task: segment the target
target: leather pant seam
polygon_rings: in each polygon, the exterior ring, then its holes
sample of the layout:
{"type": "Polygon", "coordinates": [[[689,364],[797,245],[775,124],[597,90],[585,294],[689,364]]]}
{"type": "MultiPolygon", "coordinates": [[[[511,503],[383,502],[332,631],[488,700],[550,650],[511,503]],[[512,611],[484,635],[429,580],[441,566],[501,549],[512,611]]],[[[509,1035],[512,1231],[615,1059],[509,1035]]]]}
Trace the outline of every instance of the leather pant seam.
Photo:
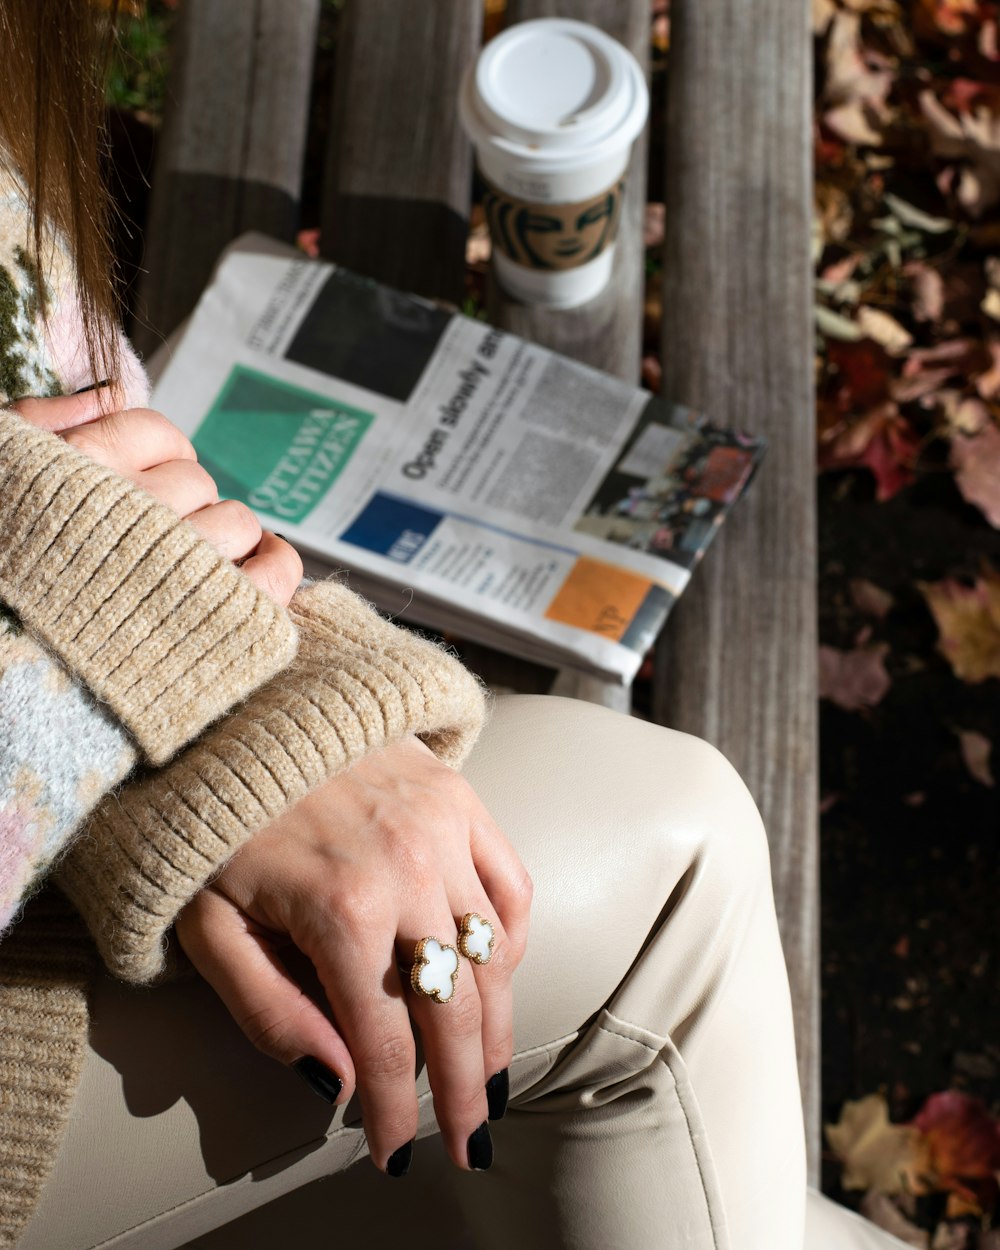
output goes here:
{"type": "MultiPolygon", "coordinates": [[[[657,1045],[645,1042],[615,1028],[602,1021],[599,1025],[600,1030],[610,1035],[640,1047],[655,1056],[659,1056],[666,1039],[657,1039],[657,1045]]],[[[607,1019],[624,1028],[640,1029],[641,1027],[615,1017],[612,1013],[605,1011],[607,1019]]]]}
{"type": "Polygon", "coordinates": [[[677,1099],[685,1120],[692,1154],[696,1167],[714,1244],[717,1250],[727,1250],[729,1245],[728,1236],[723,1228],[721,1236],[703,1168],[701,1154],[697,1147],[692,1127],[692,1114],[685,1097],[685,1093],[664,1053],[665,1051],[675,1053],[683,1064],[683,1059],[668,1038],[663,1038],[659,1048],[607,1025],[606,1020],[625,1028],[637,1029],[646,1032],[650,1031],[617,1017],[605,1009],[605,1019],[598,1025],[602,1031],[616,1038],[630,1043],[646,1051],[655,1059],[660,1061],[669,1073],[677,1099]]]}

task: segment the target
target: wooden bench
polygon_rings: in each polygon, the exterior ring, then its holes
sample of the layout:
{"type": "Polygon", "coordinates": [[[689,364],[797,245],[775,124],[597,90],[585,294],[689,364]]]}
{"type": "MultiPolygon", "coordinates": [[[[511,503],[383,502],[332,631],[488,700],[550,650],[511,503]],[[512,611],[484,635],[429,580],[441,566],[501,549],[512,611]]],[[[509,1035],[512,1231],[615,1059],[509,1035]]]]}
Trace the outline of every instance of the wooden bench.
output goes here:
{"type": "MultiPolygon", "coordinates": [[[[815,531],[810,239],[811,205],[811,47],[807,6],[788,0],[672,0],[666,143],[663,186],[646,187],[647,140],[635,146],[613,283],[595,302],[559,314],[517,305],[492,288],[488,314],[495,323],[634,382],[639,378],[643,271],[642,219],[645,199],[665,200],[663,383],[666,396],[767,436],[771,447],[764,469],[715,544],[674,614],[656,652],[655,719],[711,740],[736,764],[761,808],[769,833],[778,912],[791,983],[811,1162],[810,1180],[817,1182],[819,1153],[819,1025],[815,531]]],[[[322,216],[322,251],[335,261],[403,289],[458,302],[461,298],[472,179],[472,154],[459,126],[455,104],[461,76],[482,39],[483,0],[346,0],[339,39],[322,216]]],[[[200,0],[181,6],[170,109],[161,141],[148,231],[143,314],[155,335],[137,336],[147,349],[191,310],[221,249],[250,228],[290,240],[297,226],[319,0],[200,0]]],[[[507,22],[555,14],[592,21],[622,41],[648,65],[650,0],[507,0],[507,22]]]]}

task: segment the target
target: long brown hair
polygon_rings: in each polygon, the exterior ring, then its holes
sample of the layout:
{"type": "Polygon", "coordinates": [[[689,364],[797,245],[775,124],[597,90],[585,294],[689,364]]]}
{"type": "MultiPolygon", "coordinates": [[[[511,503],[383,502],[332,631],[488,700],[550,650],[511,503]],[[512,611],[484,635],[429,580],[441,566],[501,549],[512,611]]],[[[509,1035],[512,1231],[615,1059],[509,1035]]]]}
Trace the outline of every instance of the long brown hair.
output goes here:
{"type": "MultiPolygon", "coordinates": [[[[5,53],[4,83],[0,91],[0,157],[24,183],[31,203],[29,247],[37,259],[43,257],[46,232],[53,227],[60,231],[72,251],[87,343],[96,380],[114,376],[116,357],[112,328],[117,318],[117,302],[107,228],[109,208],[100,165],[104,118],[104,85],[120,0],[0,0],[0,25],[5,53]]],[[[40,282],[41,313],[47,316],[47,293],[40,282]]]]}

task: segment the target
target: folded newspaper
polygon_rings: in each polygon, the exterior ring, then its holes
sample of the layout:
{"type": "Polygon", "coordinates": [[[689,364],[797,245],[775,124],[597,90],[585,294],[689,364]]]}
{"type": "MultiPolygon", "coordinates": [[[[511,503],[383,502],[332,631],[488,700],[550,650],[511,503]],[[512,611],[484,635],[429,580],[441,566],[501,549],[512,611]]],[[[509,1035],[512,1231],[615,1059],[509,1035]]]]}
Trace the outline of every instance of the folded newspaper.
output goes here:
{"type": "Polygon", "coordinates": [[[245,236],[224,255],[157,387],[153,402],[188,434],[223,496],[244,501],[271,527],[323,565],[349,570],[350,585],[393,615],[544,663],[569,666],[628,684],[731,505],[745,489],[763,454],[762,440],[712,425],[699,415],[485,324],[333,266],[285,250],[258,236],[245,236]]]}

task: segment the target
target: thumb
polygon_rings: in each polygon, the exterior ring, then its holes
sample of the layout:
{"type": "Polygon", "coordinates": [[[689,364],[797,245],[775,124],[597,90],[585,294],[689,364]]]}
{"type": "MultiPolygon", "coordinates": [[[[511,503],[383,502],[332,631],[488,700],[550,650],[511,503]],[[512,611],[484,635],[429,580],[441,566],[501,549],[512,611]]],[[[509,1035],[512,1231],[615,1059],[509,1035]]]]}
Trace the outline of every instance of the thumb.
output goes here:
{"type": "Polygon", "coordinates": [[[273,940],[253,928],[252,923],[228,898],[210,886],[197,895],[177,919],[176,932],[183,949],[199,973],[211,985],[251,1043],[263,1053],[296,1070],[312,1089],[329,1103],[345,1103],[354,1091],[357,1077],[345,1042],[314,1001],[294,982],[273,948],[273,940]]]}

